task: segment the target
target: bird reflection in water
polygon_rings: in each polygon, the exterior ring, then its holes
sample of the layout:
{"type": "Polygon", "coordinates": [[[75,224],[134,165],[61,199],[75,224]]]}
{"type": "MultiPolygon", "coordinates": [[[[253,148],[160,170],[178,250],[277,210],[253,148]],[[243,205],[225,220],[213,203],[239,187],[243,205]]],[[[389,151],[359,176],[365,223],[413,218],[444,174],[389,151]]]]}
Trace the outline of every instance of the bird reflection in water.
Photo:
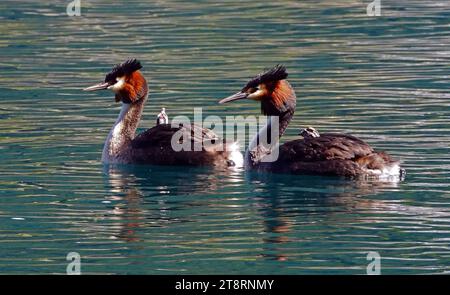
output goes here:
{"type": "Polygon", "coordinates": [[[118,238],[128,242],[137,242],[141,239],[137,236],[136,230],[144,226],[144,215],[142,207],[142,192],[132,184],[136,182],[136,178],[133,174],[117,169],[113,169],[105,166],[111,191],[114,195],[107,197],[108,201],[124,201],[126,204],[118,204],[110,211],[111,217],[110,215],[111,220],[117,221],[119,225],[114,227],[115,231],[114,238],[118,238]]]}

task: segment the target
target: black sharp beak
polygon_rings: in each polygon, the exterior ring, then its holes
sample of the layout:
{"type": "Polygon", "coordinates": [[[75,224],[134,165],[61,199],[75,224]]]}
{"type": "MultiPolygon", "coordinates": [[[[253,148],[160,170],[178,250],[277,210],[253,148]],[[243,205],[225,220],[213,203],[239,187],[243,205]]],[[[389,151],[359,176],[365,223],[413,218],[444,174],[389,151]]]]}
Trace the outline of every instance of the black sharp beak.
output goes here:
{"type": "Polygon", "coordinates": [[[98,84],[82,89],[84,90],[82,91],[91,91],[102,90],[106,89],[111,85],[107,82],[103,82],[98,84]]]}
{"type": "Polygon", "coordinates": [[[219,104],[221,104],[233,101],[247,98],[248,94],[244,92],[239,92],[237,93],[236,93],[219,101],[219,104]]]}

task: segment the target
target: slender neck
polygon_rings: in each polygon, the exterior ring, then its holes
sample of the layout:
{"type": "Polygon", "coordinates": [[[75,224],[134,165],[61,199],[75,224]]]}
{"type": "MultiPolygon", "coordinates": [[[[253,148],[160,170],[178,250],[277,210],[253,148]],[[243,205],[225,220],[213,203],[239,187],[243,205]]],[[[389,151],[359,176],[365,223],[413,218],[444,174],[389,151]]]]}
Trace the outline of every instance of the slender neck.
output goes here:
{"type": "Polygon", "coordinates": [[[119,115],[116,121],[111,129],[107,138],[104,145],[102,157],[102,162],[109,162],[116,157],[130,144],[131,140],[135,137],[135,133],[141,118],[142,113],[146,97],[145,97],[134,103],[122,103],[122,107],[119,115]]]}
{"type": "Polygon", "coordinates": [[[274,115],[267,117],[266,123],[252,139],[245,154],[245,167],[252,167],[263,162],[270,164],[278,159],[278,149],[277,147],[280,139],[285,132],[295,112],[295,104],[293,107],[286,110],[278,115],[274,115]]]}

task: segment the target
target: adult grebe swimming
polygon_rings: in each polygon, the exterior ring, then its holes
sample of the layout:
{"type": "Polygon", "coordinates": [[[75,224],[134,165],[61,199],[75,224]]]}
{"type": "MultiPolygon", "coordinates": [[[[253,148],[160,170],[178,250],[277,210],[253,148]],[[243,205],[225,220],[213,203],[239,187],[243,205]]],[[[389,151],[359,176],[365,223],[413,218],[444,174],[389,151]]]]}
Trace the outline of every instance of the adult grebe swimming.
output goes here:
{"type": "MultiPolygon", "coordinates": [[[[399,162],[394,160],[386,153],[373,150],[367,143],[353,136],[344,134],[328,133],[319,134],[315,129],[306,130],[304,138],[287,142],[278,147],[278,158],[272,162],[266,162],[261,159],[271,153],[278,144],[279,138],[274,142],[270,143],[269,147],[261,145],[260,140],[270,127],[270,123],[261,129],[249,145],[245,155],[245,168],[285,173],[331,175],[350,177],[354,177],[366,175],[384,177],[401,177],[404,172],[399,166],[399,162]]],[[[268,116],[275,116],[279,118],[279,137],[283,135],[293,116],[296,106],[296,96],[293,89],[286,79],[288,75],[284,66],[279,65],[250,80],[240,92],[223,99],[218,103],[224,103],[242,99],[249,99],[261,102],[262,113],[268,116]]]]}
{"type": "Polygon", "coordinates": [[[105,142],[102,155],[102,162],[107,163],[142,164],[170,165],[221,166],[242,166],[243,158],[236,143],[229,144],[222,140],[212,131],[193,124],[174,126],[166,123],[164,119],[156,126],[134,137],[140,120],[145,102],[148,96],[148,88],[146,80],[140,71],[142,67],[139,61],[135,59],[130,59],[114,67],[106,76],[104,82],[84,89],[86,91],[109,89],[114,92],[116,102],[122,101],[122,109],[105,142]],[[182,149],[177,151],[173,148],[172,141],[175,135],[179,144],[189,140],[191,150],[182,149]]]}

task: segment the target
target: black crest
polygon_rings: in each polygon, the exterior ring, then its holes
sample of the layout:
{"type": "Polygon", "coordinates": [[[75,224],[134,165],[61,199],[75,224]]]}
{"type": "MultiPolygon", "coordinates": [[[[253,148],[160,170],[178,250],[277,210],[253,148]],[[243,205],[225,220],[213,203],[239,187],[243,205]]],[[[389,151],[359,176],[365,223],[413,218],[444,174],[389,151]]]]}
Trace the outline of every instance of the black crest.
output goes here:
{"type": "Polygon", "coordinates": [[[133,73],[133,72],[142,68],[142,66],[138,60],[136,59],[129,59],[124,62],[115,66],[106,76],[105,78],[105,82],[114,82],[115,84],[117,77],[121,77],[125,75],[133,73]]]}
{"type": "Polygon", "coordinates": [[[262,84],[276,81],[286,79],[288,75],[287,71],[286,73],[286,68],[282,65],[277,65],[271,69],[264,72],[258,75],[248,82],[244,89],[255,88],[259,85],[262,84]]]}

